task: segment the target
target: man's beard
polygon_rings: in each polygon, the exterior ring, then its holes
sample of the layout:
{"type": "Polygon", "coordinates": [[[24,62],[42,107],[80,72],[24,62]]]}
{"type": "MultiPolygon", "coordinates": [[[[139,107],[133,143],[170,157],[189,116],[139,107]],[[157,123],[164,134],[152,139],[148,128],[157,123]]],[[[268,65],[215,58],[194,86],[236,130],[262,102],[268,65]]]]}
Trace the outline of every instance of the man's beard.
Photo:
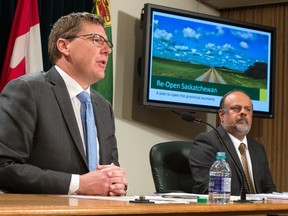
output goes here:
{"type": "Polygon", "coordinates": [[[249,132],[251,128],[251,125],[248,124],[246,119],[243,120],[245,120],[245,124],[244,122],[239,122],[239,121],[244,119],[239,119],[235,124],[227,125],[229,124],[224,125],[224,127],[226,130],[228,132],[233,135],[243,136],[243,137],[247,135],[249,132]]]}

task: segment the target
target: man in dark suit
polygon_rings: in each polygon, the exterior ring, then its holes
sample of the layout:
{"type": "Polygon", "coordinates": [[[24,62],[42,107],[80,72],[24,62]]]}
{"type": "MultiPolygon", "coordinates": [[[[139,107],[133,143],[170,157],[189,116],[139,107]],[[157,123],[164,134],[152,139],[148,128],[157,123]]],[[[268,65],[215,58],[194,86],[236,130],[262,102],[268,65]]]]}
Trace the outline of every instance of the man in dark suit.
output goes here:
{"type": "Polygon", "coordinates": [[[102,96],[92,89],[90,85],[104,78],[106,65],[108,57],[112,50],[112,43],[108,41],[105,33],[103,20],[95,14],[84,13],[73,13],[60,18],[54,25],[51,31],[48,43],[49,55],[51,62],[54,66],[47,72],[35,73],[23,76],[8,83],[1,93],[0,100],[0,188],[13,193],[77,194],[90,195],[125,195],[128,182],[125,176],[125,170],[119,167],[117,144],[116,145],[114,118],[111,106],[102,96]],[[95,170],[89,171],[86,156],[83,127],[80,112],[81,103],[77,96],[81,91],[85,91],[91,96],[97,131],[98,160],[96,164],[99,164],[95,170]]]}
{"type": "Polygon", "coordinates": [[[241,188],[243,183],[248,193],[268,193],[276,191],[270,171],[268,162],[263,144],[260,143],[247,136],[252,124],[253,106],[251,101],[248,95],[241,91],[233,90],[235,91],[228,92],[222,99],[220,103],[220,108],[218,112],[221,124],[217,129],[222,139],[222,141],[214,130],[209,132],[199,134],[195,139],[190,151],[189,160],[194,183],[193,193],[203,194],[208,193],[209,175],[209,171],[211,166],[216,159],[216,152],[226,152],[228,162],[230,166],[232,175],[231,184],[231,195],[240,195],[241,188]],[[241,160],[241,155],[238,148],[242,142],[247,148],[246,152],[248,164],[248,169],[251,179],[251,188],[249,188],[245,175],[241,160]]]}

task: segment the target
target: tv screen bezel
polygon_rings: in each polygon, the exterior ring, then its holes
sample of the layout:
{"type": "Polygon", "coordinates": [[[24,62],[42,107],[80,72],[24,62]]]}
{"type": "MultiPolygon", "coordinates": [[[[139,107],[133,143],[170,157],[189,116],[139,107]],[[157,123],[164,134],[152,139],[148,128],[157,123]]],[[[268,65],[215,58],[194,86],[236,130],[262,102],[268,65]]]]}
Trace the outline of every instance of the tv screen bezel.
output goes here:
{"type": "Polygon", "coordinates": [[[152,100],[148,99],[149,89],[150,63],[151,36],[152,26],[151,22],[152,16],[153,11],[163,12],[169,14],[184,16],[202,20],[209,21],[216,23],[231,25],[257,30],[264,31],[271,33],[271,47],[270,70],[270,86],[269,111],[265,112],[254,110],[253,112],[253,116],[263,118],[274,118],[274,87],[275,73],[276,35],[276,28],[270,26],[266,26],[252,23],[229,19],[219,17],[190,11],[174,8],[149,3],[145,3],[143,8],[141,16],[142,36],[142,50],[140,76],[141,80],[140,87],[140,102],[142,106],[152,108],[163,108],[173,110],[180,110],[192,112],[196,112],[217,113],[220,106],[211,107],[213,106],[205,106],[193,104],[185,104],[152,100]]]}

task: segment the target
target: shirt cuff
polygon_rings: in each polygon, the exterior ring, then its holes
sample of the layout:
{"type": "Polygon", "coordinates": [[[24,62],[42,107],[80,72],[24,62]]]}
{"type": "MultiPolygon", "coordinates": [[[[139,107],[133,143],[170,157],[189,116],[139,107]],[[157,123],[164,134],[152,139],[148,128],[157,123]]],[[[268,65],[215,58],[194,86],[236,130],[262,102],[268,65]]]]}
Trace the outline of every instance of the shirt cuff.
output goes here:
{"type": "Polygon", "coordinates": [[[80,175],[72,174],[71,181],[70,183],[68,195],[77,195],[76,192],[79,188],[80,182],[80,175]]]}

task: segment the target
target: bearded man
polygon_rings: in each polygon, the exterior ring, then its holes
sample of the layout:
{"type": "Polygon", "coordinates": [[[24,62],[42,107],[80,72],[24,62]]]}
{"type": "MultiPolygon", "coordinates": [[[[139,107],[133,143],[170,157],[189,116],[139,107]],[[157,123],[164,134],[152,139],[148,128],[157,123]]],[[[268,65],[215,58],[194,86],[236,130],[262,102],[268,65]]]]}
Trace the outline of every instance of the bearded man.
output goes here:
{"type": "Polygon", "coordinates": [[[218,113],[219,118],[221,123],[217,129],[217,132],[213,130],[209,132],[199,134],[194,141],[190,151],[189,160],[193,181],[194,179],[193,193],[200,194],[208,194],[209,178],[209,170],[211,166],[216,159],[216,152],[226,152],[227,157],[226,159],[230,166],[232,175],[231,184],[231,195],[240,195],[241,189],[244,185],[248,193],[270,193],[276,191],[270,171],[265,149],[263,144],[247,136],[252,124],[253,110],[253,105],[251,99],[245,92],[238,90],[233,90],[224,95],[220,102],[220,107],[218,113]],[[240,145],[246,153],[248,168],[245,174],[242,163],[240,150],[239,149],[240,145]],[[251,179],[246,178],[249,174],[251,179]]]}

